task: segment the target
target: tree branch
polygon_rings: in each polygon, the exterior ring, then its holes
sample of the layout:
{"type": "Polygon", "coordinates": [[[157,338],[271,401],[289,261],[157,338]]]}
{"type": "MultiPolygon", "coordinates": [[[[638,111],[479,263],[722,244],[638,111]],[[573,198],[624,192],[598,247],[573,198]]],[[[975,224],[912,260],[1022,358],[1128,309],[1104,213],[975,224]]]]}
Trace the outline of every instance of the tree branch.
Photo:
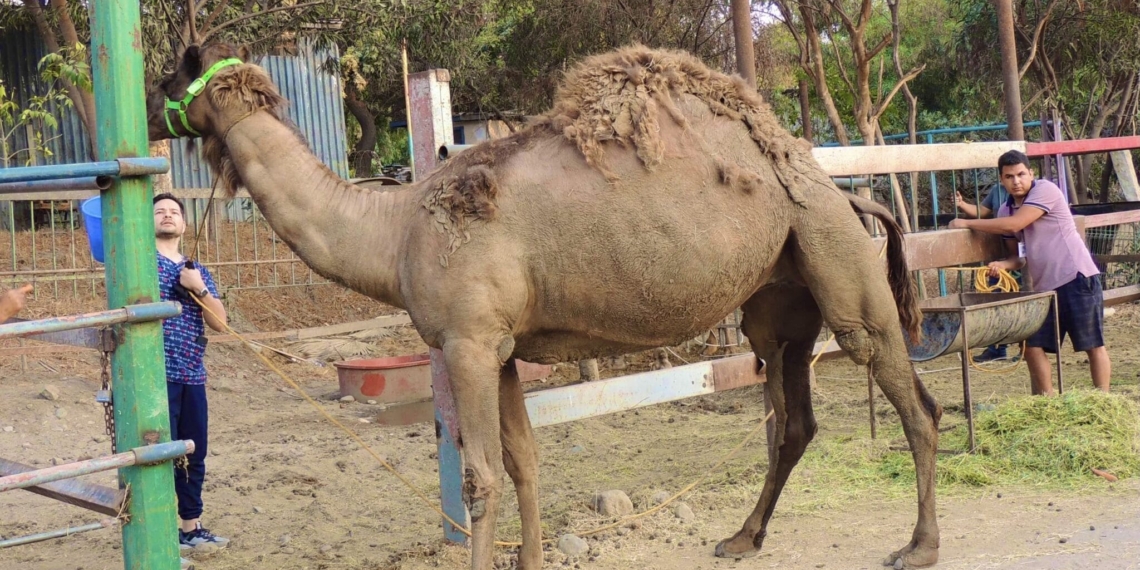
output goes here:
{"type": "Polygon", "coordinates": [[[900,79],[891,90],[884,99],[880,101],[876,107],[872,117],[873,121],[878,121],[879,118],[889,105],[900,89],[908,82],[913,79],[925,69],[926,64],[923,64],[918,67],[913,69],[900,79]]]}
{"type": "Polygon", "coordinates": [[[892,34],[886,34],[877,45],[867,52],[867,59],[870,60],[877,56],[882,50],[891,45],[892,39],[892,34]]]}
{"type": "Polygon", "coordinates": [[[1037,54],[1038,46],[1043,30],[1049,20],[1052,11],[1057,4],[1057,0],[1052,0],[1048,6],[1044,14],[1038,23],[1035,29],[1034,34],[1030,42],[1030,50],[1025,62],[1019,73],[1019,79],[1025,75],[1037,54]]]}
{"type": "Polygon", "coordinates": [[[197,0],[186,0],[186,22],[189,29],[189,33],[190,43],[199,43],[200,34],[196,24],[196,18],[198,7],[197,0]]]}
{"type": "Polygon", "coordinates": [[[209,29],[218,16],[229,6],[229,0],[221,0],[219,3],[208,15],[202,26],[203,29],[209,29]]]}
{"type": "MultiPolygon", "coordinates": [[[[862,29],[852,21],[844,11],[840,0],[828,0],[834,12],[838,14],[844,26],[852,36],[852,43],[854,44],[857,35],[861,35],[862,29]]],[[[864,0],[867,4],[870,0],[864,0]]]]}
{"type": "Polygon", "coordinates": [[[852,92],[853,94],[856,91],[854,85],[849,76],[844,62],[841,57],[837,43],[825,26],[825,32],[833,49],[837,62],[837,66],[840,72],[841,78],[852,92]]]}
{"type": "Polygon", "coordinates": [[[280,6],[267,10],[248,14],[232,19],[206,31],[200,35],[205,39],[213,36],[219,31],[247,20],[281,11],[295,10],[308,7],[325,4],[325,0],[318,0],[287,6],[280,6]]]}

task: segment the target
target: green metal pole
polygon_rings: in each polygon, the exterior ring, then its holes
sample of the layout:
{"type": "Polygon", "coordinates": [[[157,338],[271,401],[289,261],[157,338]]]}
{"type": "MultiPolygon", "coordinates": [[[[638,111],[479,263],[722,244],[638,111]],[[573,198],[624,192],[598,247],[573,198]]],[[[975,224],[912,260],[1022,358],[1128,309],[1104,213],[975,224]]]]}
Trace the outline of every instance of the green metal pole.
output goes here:
{"type": "MultiPolygon", "coordinates": [[[[93,84],[96,104],[98,159],[148,156],[143,63],[139,0],[100,0],[91,3],[93,84]]],[[[159,301],[151,183],[149,177],[121,177],[102,196],[102,208],[108,308],[159,301]]],[[[169,421],[161,322],[125,325],[112,360],[117,448],[121,450],[170,441],[169,421]]],[[[126,570],[176,570],[180,568],[172,468],[170,462],[120,469],[119,484],[130,488],[130,521],[122,526],[124,561],[126,570]]]]}

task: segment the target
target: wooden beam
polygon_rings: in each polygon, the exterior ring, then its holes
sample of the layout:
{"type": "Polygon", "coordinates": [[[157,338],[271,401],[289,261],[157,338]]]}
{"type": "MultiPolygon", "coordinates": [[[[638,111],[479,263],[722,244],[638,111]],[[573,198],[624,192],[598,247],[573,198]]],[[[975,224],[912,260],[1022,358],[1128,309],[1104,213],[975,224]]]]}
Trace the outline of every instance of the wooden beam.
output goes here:
{"type": "Polygon", "coordinates": [[[1106,255],[1094,254],[1093,257],[1098,264],[1117,263],[1140,263],[1140,254],[1122,254],[1106,255]]]}
{"type": "Polygon", "coordinates": [[[752,353],[708,362],[702,362],[660,370],[530,392],[525,395],[526,406],[533,426],[538,427],[559,424],[717,392],[759,384],[765,381],[764,373],[757,371],[757,359],[752,353]]]}
{"type": "MultiPolygon", "coordinates": [[[[905,241],[907,263],[910,270],[932,269],[992,261],[1006,257],[1000,236],[962,229],[929,231],[906,234],[905,241]]],[[[883,247],[885,237],[873,238],[874,247],[877,252],[883,247]]]]}
{"type": "Polygon", "coordinates": [[[812,149],[813,155],[826,172],[832,176],[881,174],[983,168],[995,168],[1000,155],[1009,150],[1026,150],[1026,144],[1020,140],[999,142],[953,143],[930,145],[894,145],[863,147],[817,147],[812,149]]]}
{"type": "Polygon", "coordinates": [[[1079,217],[1084,217],[1084,228],[1101,227],[1120,224],[1140,222],[1140,209],[1136,210],[1131,210],[1101,214],[1086,216],[1074,216],[1074,220],[1079,217]]]}
{"type": "Polygon", "coordinates": [[[1129,136],[1127,137],[1109,137],[1105,138],[1031,143],[1026,144],[1025,153],[1031,157],[1039,157],[1051,155],[1076,155],[1124,150],[1140,148],[1140,136],[1129,136]]]}
{"type": "MultiPolygon", "coordinates": [[[[127,495],[126,491],[85,482],[78,479],[67,479],[63,480],[26,488],[27,491],[107,515],[116,516],[120,514],[127,495]]],[[[8,476],[33,471],[39,468],[0,458],[0,476],[8,476]]]]}
{"type": "Polygon", "coordinates": [[[1140,285],[1132,285],[1123,287],[1106,290],[1104,293],[1104,306],[1111,306],[1129,303],[1135,301],[1140,300],[1140,285]]]}
{"type": "Polygon", "coordinates": [[[303,329],[296,331],[296,339],[301,340],[354,332],[399,326],[408,324],[412,322],[407,313],[394,315],[365,320],[326,326],[303,329]]]}

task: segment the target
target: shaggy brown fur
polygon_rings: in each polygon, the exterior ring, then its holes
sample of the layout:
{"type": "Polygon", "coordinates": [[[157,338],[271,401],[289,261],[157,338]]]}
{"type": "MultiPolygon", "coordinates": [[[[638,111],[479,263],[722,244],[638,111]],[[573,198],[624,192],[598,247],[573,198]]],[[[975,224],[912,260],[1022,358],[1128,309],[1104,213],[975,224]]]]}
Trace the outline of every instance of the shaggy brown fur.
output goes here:
{"type": "MultiPolygon", "coordinates": [[[[265,110],[284,123],[291,124],[286,112],[288,101],[280,95],[267,73],[261,67],[244,65],[225,68],[217,73],[211,83],[210,97],[213,104],[220,106],[236,105],[240,108],[244,107],[249,114],[261,110],[265,110]]],[[[203,149],[204,156],[216,174],[226,197],[233,197],[242,184],[241,179],[224,142],[221,137],[208,136],[204,138],[203,149]]]]}
{"type": "Polygon", "coordinates": [[[446,171],[443,176],[437,176],[431,191],[424,198],[423,205],[432,215],[438,231],[448,236],[448,249],[439,255],[440,264],[447,268],[447,257],[456,251],[460,245],[470,240],[469,226],[476,221],[489,221],[494,219],[497,209],[494,201],[497,196],[498,188],[494,171],[485,164],[474,164],[463,168],[450,169],[459,171],[456,175],[446,171]]]}
{"type": "Polygon", "coordinates": [[[470,239],[469,229],[476,223],[494,220],[498,209],[495,203],[498,193],[495,169],[504,161],[529,147],[542,136],[549,135],[549,130],[538,128],[528,128],[503,138],[484,142],[446,162],[427,179],[429,190],[422,203],[423,207],[429,211],[436,223],[436,230],[448,237],[448,249],[439,255],[439,261],[445,268],[448,264],[447,257],[470,239]]]}
{"type": "Polygon", "coordinates": [[[663,151],[656,111],[662,108],[676,122],[687,129],[687,121],[676,103],[681,95],[692,95],[704,102],[714,113],[742,121],[748,128],[751,136],[770,159],[782,185],[796,203],[803,203],[803,177],[814,178],[817,183],[831,183],[821,178],[810,152],[784,129],[758,94],[739,78],[711,70],[693,55],[680,51],[652,50],[640,44],[620,50],[587,58],[572,69],[559,86],[552,109],[540,119],[539,124],[560,133],[577,146],[588,162],[612,181],[618,177],[608,167],[604,154],[604,142],[611,141],[636,148],[638,157],[647,168],[652,168],[663,160],[663,151]]]}

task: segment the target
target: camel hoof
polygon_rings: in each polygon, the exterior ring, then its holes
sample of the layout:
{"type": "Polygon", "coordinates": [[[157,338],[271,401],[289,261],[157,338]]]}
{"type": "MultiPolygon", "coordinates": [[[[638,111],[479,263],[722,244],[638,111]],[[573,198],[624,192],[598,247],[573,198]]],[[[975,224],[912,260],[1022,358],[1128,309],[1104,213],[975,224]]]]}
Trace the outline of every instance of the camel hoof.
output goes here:
{"type": "Polygon", "coordinates": [[[896,570],[926,568],[935,565],[938,560],[938,549],[926,549],[918,547],[909,546],[901,550],[893,553],[883,560],[883,566],[892,567],[896,570]]]}
{"type": "Polygon", "coordinates": [[[759,553],[759,549],[754,549],[739,553],[731,553],[727,551],[726,545],[728,541],[726,540],[717,544],[714,551],[714,555],[719,558],[742,559],[756,557],[759,553]]]}

